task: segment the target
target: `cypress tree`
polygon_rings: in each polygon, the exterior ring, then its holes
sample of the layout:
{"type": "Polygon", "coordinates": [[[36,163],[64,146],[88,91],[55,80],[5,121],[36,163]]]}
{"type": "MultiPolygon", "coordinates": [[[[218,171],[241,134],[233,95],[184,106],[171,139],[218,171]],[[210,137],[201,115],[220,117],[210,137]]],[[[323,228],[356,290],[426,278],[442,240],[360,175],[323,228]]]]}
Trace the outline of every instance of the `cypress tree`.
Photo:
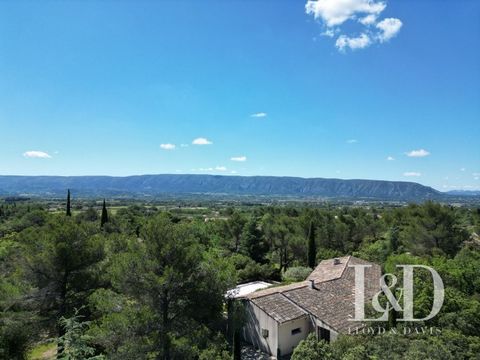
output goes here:
{"type": "Polygon", "coordinates": [[[235,329],[233,337],[233,360],[241,360],[241,338],[240,331],[237,329],[235,329]]]}
{"type": "Polygon", "coordinates": [[[397,324],[397,320],[398,316],[397,311],[392,307],[389,312],[388,325],[389,328],[396,328],[397,324]]]}
{"type": "Polygon", "coordinates": [[[70,189],[68,189],[67,196],[66,214],[66,216],[71,216],[71,198],[70,189]]]}
{"type": "MultiPolygon", "coordinates": [[[[396,328],[397,324],[398,314],[394,307],[392,305],[389,310],[388,323],[388,328],[393,329],[391,328],[396,328]]],[[[394,295],[396,299],[400,299],[402,295],[397,291],[396,290],[394,295]]],[[[390,286],[392,285],[392,281],[391,280],[387,282],[387,285],[390,286]]],[[[390,306],[390,304],[387,305],[390,306]]]]}
{"type": "Polygon", "coordinates": [[[316,253],[315,232],[315,228],[312,220],[310,224],[309,232],[308,237],[308,266],[313,269],[316,265],[316,253]]]}
{"type": "Polygon", "coordinates": [[[233,342],[234,332],[234,299],[229,297],[226,304],[227,308],[227,330],[226,328],[227,339],[232,339],[232,343],[233,342]]]}
{"type": "Polygon", "coordinates": [[[229,311],[228,315],[229,317],[228,321],[230,329],[227,334],[232,341],[232,354],[233,360],[241,360],[242,338],[241,334],[241,330],[245,321],[245,310],[241,302],[238,302],[233,299],[229,299],[229,311]]]}
{"type": "Polygon", "coordinates": [[[107,223],[109,221],[108,217],[108,213],[107,211],[105,199],[104,198],[103,203],[101,218],[101,227],[103,227],[105,223],[107,223]]]}
{"type": "Polygon", "coordinates": [[[399,229],[397,226],[393,226],[390,232],[390,248],[393,253],[397,252],[399,244],[399,229]]]}

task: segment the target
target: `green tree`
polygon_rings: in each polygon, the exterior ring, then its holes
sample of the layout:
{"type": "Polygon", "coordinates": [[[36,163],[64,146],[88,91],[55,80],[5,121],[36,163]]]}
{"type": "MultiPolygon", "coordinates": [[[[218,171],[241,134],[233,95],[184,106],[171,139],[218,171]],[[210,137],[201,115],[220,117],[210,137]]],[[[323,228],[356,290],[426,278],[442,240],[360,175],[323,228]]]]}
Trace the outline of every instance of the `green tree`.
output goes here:
{"type": "Polygon", "coordinates": [[[66,216],[71,216],[71,196],[70,189],[68,189],[67,196],[66,212],[66,216]]]}
{"type": "Polygon", "coordinates": [[[237,329],[234,330],[233,341],[233,351],[232,349],[233,356],[233,360],[241,360],[241,346],[242,348],[241,339],[241,335],[239,330],[237,329]]]}
{"type": "Polygon", "coordinates": [[[228,233],[230,237],[233,241],[232,251],[237,252],[239,251],[242,233],[246,222],[245,217],[241,215],[238,211],[234,211],[226,222],[227,233],[228,233]]]}
{"type": "Polygon", "coordinates": [[[95,348],[91,346],[91,337],[85,334],[90,324],[88,321],[81,321],[83,317],[80,315],[78,310],[75,310],[75,314],[68,318],[61,317],[60,324],[64,329],[64,333],[58,340],[59,347],[60,351],[57,357],[58,360],[103,360],[105,356],[99,355],[95,355],[95,348]]]}
{"type": "Polygon", "coordinates": [[[11,360],[22,360],[26,359],[27,350],[32,343],[35,336],[35,329],[38,319],[35,319],[36,323],[32,321],[33,319],[32,315],[26,312],[7,311],[3,308],[0,317],[0,359],[11,360]]]}
{"type": "Polygon", "coordinates": [[[241,354],[242,344],[241,331],[245,323],[245,309],[242,303],[233,299],[229,299],[228,304],[228,336],[231,336],[232,344],[232,354],[234,360],[241,360],[241,354]]]}
{"type": "Polygon", "coordinates": [[[188,346],[188,342],[199,341],[195,338],[187,338],[204,326],[209,326],[221,319],[224,293],[227,287],[216,272],[203,258],[204,253],[200,245],[193,236],[194,232],[185,223],[174,224],[166,214],[160,214],[147,223],[141,236],[141,243],[135,239],[129,245],[128,251],[118,255],[112,263],[113,284],[118,291],[131,297],[140,305],[145,306],[151,314],[148,319],[149,337],[152,339],[150,353],[156,353],[155,358],[168,360],[176,357],[183,358],[192,351],[193,345],[188,346]]]}
{"type": "Polygon", "coordinates": [[[243,231],[241,237],[241,247],[244,253],[256,262],[261,263],[265,263],[265,256],[268,250],[268,245],[264,242],[263,235],[258,225],[257,220],[253,217],[251,217],[244,226],[243,231]]]}
{"type": "Polygon", "coordinates": [[[312,271],[312,269],[307,267],[290,267],[284,272],[283,277],[284,281],[295,282],[303,281],[309,276],[312,271]]]}
{"type": "Polygon", "coordinates": [[[468,239],[468,233],[462,228],[458,214],[452,208],[433,202],[428,202],[421,206],[412,206],[407,209],[409,214],[408,221],[402,232],[402,244],[408,245],[408,250],[417,255],[431,255],[435,250],[439,250],[448,256],[453,257],[460,248],[461,244],[468,239]]]}
{"type": "Polygon", "coordinates": [[[135,360],[139,358],[147,358],[147,354],[152,353],[152,341],[157,340],[156,329],[152,330],[152,324],[155,314],[147,305],[143,304],[131,297],[111,289],[97,289],[89,298],[89,307],[95,320],[91,324],[87,333],[91,338],[95,348],[101,349],[108,359],[115,360],[135,360]]]}
{"type": "Polygon", "coordinates": [[[397,226],[393,226],[391,229],[389,238],[390,244],[390,249],[393,253],[397,252],[399,245],[399,229],[397,226]]]}
{"type": "MultiPolygon", "coordinates": [[[[275,252],[278,259],[280,271],[285,271],[290,263],[292,258],[291,253],[291,246],[295,239],[299,233],[298,228],[298,224],[294,220],[285,215],[281,215],[274,219],[273,227],[272,225],[271,230],[271,235],[273,239],[273,247],[275,252]]],[[[302,237],[303,248],[304,250],[304,239],[302,237]]]]}
{"type": "Polygon", "coordinates": [[[109,220],[108,214],[106,206],[106,202],[104,198],[103,203],[101,217],[101,225],[102,229],[103,227],[109,220]]]}
{"type": "Polygon", "coordinates": [[[42,228],[28,229],[19,235],[24,247],[23,256],[25,277],[33,286],[35,290],[29,298],[37,304],[37,309],[50,318],[56,324],[59,338],[64,335],[64,327],[60,325],[59,320],[72,314],[74,307],[78,308],[85,304],[87,296],[93,291],[98,284],[98,270],[96,266],[103,258],[103,242],[98,236],[94,236],[95,231],[92,225],[78,224],[71,218],[56,217],[42,228]]]}
{"type": "Polygon", "coordinates": [[[312,332],[306,339],[301,341],[294,351],[291,358],[293,360],[326,360],[333,359],[332,353],[329,344],[322,340],[318,341],[312,332]]]}
{"type": "Polygon", "coordinates": [[[316,246],[315,231],[315,227],[312,220],[310,224],[308,236],[308,266],[312,269],[316,267],[316,246]]]}

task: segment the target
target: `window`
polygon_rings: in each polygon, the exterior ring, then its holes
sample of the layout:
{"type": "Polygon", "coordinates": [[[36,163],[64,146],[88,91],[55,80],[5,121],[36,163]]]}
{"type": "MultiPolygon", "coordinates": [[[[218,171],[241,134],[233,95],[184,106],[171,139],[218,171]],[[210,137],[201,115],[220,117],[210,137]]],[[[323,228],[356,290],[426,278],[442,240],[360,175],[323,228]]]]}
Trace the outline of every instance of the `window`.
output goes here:
{"type": "Polygon", "coordinates": [[[301,332],[301,328],[296,328],[291,331],[291,335],[293,335],[300,334],[301,332]]]}
{"type": "Polygon", "coordinates": [[[330,342],[330,331],[324,328],[320,327],[318,327],[318,335],[319,339],[324,340],[327,342],[330,342]]]}
{"type": "Polygon", "coordinates": [[[261,331],[262,333],[262,337],[264,338],[268,338],[269,334],[269,330],[267,329],[263,329],[263,327],[261,331]]]}

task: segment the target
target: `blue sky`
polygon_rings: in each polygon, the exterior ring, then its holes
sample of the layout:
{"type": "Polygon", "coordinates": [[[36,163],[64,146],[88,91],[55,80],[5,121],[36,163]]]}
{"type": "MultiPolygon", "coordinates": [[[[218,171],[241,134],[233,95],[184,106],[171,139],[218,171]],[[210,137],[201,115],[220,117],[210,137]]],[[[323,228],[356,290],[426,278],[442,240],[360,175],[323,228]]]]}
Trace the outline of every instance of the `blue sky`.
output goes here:
{"type": "Polygon", "coordinates": [[[347,0],[293,1],[219,1],[46,2],[0,1],[0,174],[51,175],[125,175],[153,173],[199,173],[380,179],[415,181],[443,190],[480,188],[480,1],[407,1],[347,0]]]}

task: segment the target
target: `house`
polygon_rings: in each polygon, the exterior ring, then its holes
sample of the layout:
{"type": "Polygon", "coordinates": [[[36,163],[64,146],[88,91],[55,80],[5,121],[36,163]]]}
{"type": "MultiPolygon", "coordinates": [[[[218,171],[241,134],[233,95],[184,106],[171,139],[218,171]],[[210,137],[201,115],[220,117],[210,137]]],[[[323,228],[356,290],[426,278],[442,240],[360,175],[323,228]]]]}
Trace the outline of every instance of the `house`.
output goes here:
{"type": "Polygon", "coordinates": [[[350,256],[333,259],[323,260],[314,270],[305,281],[277,287],[271,287],[248,294],[245,299],[246,315],[246,323],[243,330],[244,339],[257,348],[271,355],[278,357],[291,354],[300,341],[306,338],[311,332],[315,332],[318,338],[333,342],[339,334],[348,333],[350,329],[364,325],[352,321],[354,314],[355,284],[355,269],[350,265],[372,265],[365,268],[365,299],[372,298],[374,294],[380,290],[381,269],[379,265],[350,256]]]}

